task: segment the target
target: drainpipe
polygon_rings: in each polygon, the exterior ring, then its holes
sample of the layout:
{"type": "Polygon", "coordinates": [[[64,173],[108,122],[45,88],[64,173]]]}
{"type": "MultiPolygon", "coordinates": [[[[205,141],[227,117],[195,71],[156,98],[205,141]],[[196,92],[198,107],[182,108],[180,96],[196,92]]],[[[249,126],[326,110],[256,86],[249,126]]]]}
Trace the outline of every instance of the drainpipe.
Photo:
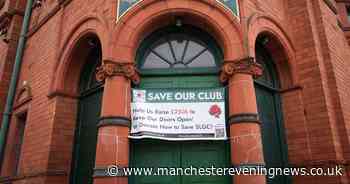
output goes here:
{"type": "Polygon", "coordinates": [[[11,77],[10,84],[8,92],[5,110],[3,113],[3,117],[1,126],[0,135],[0,162],[1,166],[2,166],[4,155],[4,153],[6,142],[7,133],[8,131],[11,118],[12,108],[14,101],[16,90],[17,83],[21,67],[22,59],[25,46],[26,38],[30,22],[30,18],[32,13],[33,0],[27,0],[27,2],[20,35],[17,48],[16,53],[15,61],[11,77]]]}

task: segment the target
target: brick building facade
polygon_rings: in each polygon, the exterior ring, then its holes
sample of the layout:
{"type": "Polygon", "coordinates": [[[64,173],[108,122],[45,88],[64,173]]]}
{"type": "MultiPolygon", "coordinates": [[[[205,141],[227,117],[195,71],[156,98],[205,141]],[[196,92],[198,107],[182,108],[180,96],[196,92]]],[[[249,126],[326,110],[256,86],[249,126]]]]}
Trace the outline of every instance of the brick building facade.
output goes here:
{"type": "MultiPolygon", "coordinates": [[[[119,0],[34,0],[29,28],[25,36],[26,42],[6,139],[2,161],[0,183],[22,184],[26,183],[41,184],[83,183],[106,184],[147,183],[147,179],[120,176],[108,177],[102,172],[111,164],[126,167],[142,161],[134,152],[141,149],[147,156],[147,150],[128,138],[130,121],[130,89],[150,85],[164,85],[178,79],[183,83],[190,81],[196,86],[196,76],[205,76],[198,80],[206,87],[212,77],[215,85],[228,87],[228,104],[227,123],[231,139],[224,143],[229,148],[226,152],[221,150],[220,154],[229,155],[229,166],[242,167],[253,167],[262,165],[284,167],[329,167],[342,166],[345,171],[343,176],[308,176],[284,177],[266,181],[264,176],[235,176],[228,179],[228,183],[293,183],[297,184],[316,183],[350,183],[350,74],[349,50],[350,36],[350,0],[236,0],[237,11],[233,12],[225,6],[224,1],[208,0],[147,0],[139,1],[122,14],[118,14],[121,7],[119,0]],[[208,47],[209,54],[219,49],[217,71],[212,73],[203,72],[167,73],[144,74],[141,62],[152,56],[139,47],[156,49],[159,45],[145,42],[154,38],[154,43],[162,42],[156,38],[173,34],[180,35],[208,47]],[[235,142],[231,137],[245,137],[235,142]],[[248,137],[249,132],[259,136],[248,137]],[[269,111],[274,111],[273,115],[269,116],[269,111]],[[268,121],[273,125],[265,125],[268,121]]],[[[0,0],[0,112],[4,112],[12,72],[27,0],[0,0]]],[[[186,179],[178,178],[180,183],[196,183],[186,179]]],[[[161,145],[169,149],[164,143],[152,142],[157,146],[161,145]]],[[[9,114],[1,113],[0,119],[9,114]]],[[[180,155],[188,152],[179,150],[180,155]]],[[[154,63],[154,68],[161,67],[154,63]]],[[[217,179],[219,183],[227,182],[217,179]]],[[[168,72],[173,69],[163,69],[168,72]]]]}

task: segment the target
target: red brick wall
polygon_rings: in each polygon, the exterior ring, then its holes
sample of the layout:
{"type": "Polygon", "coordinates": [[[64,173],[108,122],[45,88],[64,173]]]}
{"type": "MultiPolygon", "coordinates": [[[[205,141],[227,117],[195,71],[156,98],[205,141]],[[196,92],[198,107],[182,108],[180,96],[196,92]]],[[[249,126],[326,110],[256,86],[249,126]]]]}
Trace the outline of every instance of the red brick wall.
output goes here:
{"type": "MultiPolygon", "coordinates": [[[[9,81],[9,74],[11,70],[7,69],[10,68],[11,68],[12,65],[8,66],[9,64],[9,62],[5,62],[6,60],[7,46],[5,43],[1,43],[0,45],[1,53],[0,60],[1,58],[0,69],[0,82],[0,112],[1,112],[5,111],[5,107],[7,92],[9,81]]],[[[0,116],[0,120],[2,120],[2,112],[0,116]]]]}
{"type": "Polygon", "coordinates": [[[349,140],[350,126],[350,111],[349,94],[350,86],[348,82],[350,79],[349,71],[350,73],[350,64],[348,58],[350,57],[349,46],[345,37],[342,29],[337,25],[337,21],[335,16],[331,13],[327,7],[321,6],[322,15],[324,15],[322,19],[324,27],[324,37],[325,37],[323,46],[325,47],[324,51],[326,67],[327,67],[327,72],[329,76],[330,89],[332,93],[331,97],[333,101],[333,107],[336,118],[334,123],[338,130],[338,134],[340,143],[342,148],[341,159],[349,160],[350,152],[349,140]]]}
{"type": "MultiPolygon", "coordinates": [[[[88,3],[84,0],[74,0],[66,8],[62,5],[58,6],[57,1],[44,1],[43,7],[34,9],[30,35],[27,41],[26,48],[23,60],[22,70],[18,84],[19,89],[24,81],[28,81],[32,90],[33,97],[28,110],[28,120],[25,131],[21,160],[21,171],[20,176],[25,178],[15,180],[15,183],[21,183],[25,181],[36,183],[68,183],[72,153],[76,116],[76,100],[71,98],[61,97],[48,97],[51,87],[51,83],[57,70],[57,63],[62,52],[70,46],[65,45],[67,40],[71,41],[72,31],[76,29],[78,22],[86,16],[95,17],[98,10],[99,14],[108,13],[108,9],[100,8],[108,5],[99,1],[92,1],[88,3]],[[44,24],[38,28],[37,27],[53,10],[58,7],[62,9],[57,12],[44,24]]],[[[2,176],[9,176],[5,171],[7,169],[5,164],[3,170],[2,176]]],[[[7,152],[5,159],[10,157],[11,152],[7,152]]],[[[11,139],[9,139],[7,144],[11,144],[11,139]]]]}
{"type": "MultiPolygon", "coordinates": [[[[349,49],[344,34],[337,24],[336,16],[322,0],[311,1],[307,0],[240,0],[242,10],[241,23],[244,24],[251,15],[257,12],[272,19],[269,25],[259,25],[262,27],[266,26],[282,36],[288,38],[286,44],[292,49],[285,49],[294,58],[290,58],[293,71],[293,85],[299,85],[302,87],[283,93],[283,106],[290,162],[295,165],[302,166],[309,166],[316,162],[324,164],[349,159],[350,108],[349,93],[350,88],[349,63],[349,49]]],[[[101,40],[104,54],[115,52],[106,46],[114,44],[116,36],[120,31],[114,30],[116,6],[115,1],[74,0],[65,5],[59,5],[58,1],[46,0],[41,8],[36,8],[33,13],[31,28],[23,61],[22,71],[18,85],[20,88],[24,80],[30,83],[33,97],[28,106],[28,121],[26,127],[21,162],[21,173],[26,178],[17,180],[16,184],[23,183],[27,180],[33,183],[68,183],[75,124],[77,100],[67,96],[76,94],[76,86],[79,73],[71,74],[75,82],[70,84],[66,81],[55,81],[59,76],[68,74],[60,72],[60,67],[67,63],[69,54],[79,37],[87,31],[96,32],[101,40]],[[57,82],[62,89],[68,89],[57,96],[49,96],[57,82]]],[[[296,183],[308,183],[312,181],[322,180],[322,183],[332,183],[347,182],[346,178],[296,178],[296,183]]],[[[7,57],[9,61],[13,61],[13,57],[8,56],[11,52],[4,49],[0,49],[0,58],[7,57]]],[[[0,80],[9,80],[3,74],[10,71],[0,64],[0,80]]],[[[7,87],[0,86],[0,103],[4,99],[7,87]]],[[[7,151],[5,159],[9,161],[11,153],[7,151]]],[[[3,170],[10,166],[9,162],[4,165],[3,170]]],[[[248,39],[256,39],[251,35],[246,35],[248,39]]],[[[82,62],[78,58],[74,62],[82,62]]],[[[9,173],[3,172],[3,177],[9,173]]],[[[2,43],[0,47],[7,47],[2,43]]],[[[247,41],[244,37],[239,39],[247,41]]],[[[10,138],[7,144],[11,144],[10,138]]]]}
{"type": "Polygon", "coordinates": [[[247,1],[241,1],[242,3],[240,4],[245,4],[245,7],[243,8],[247,8],[246,15],[249,15],[253,13],[260,12],[273,17],[280,20],[285,20],[286,18],[287,12],[285,11],[286,5],[286,1],[274,0],[249,0],[247,1]]]}
{"type": "Polygon", "coordinates": [[[336,3],[337,1],[338,16],[339,22],[343,28],[344,32],[345,32],[348,42],[349,44],[350,42],[350,21],[348,17],[348,12],[347,7],[350,7],[350,1],[348,0],[337,0],[336,3]]]}
{"type": "MultiPolygon", "coordinates": [[[[0,37],[0,96],[0,112],[4,111],[6,100],[7,95],[7,91],[10,81],[11,74],[15,57],[17,46],[17,42],[19,37],[22,21],[22,16],[18,14],[13,14],[10,25],[8,27],[8,32],[6,35],[8,42],[7,44],[4,40],[5,36],[0,37]]],[[[0,16],[6,12],[11,12],[11,10],[18,10],[18,12],[23,11],[23,0],[15,0],[11,1],[6,1],[5,5],[0,12],[0,16]]],[[[0,120],[2,120],[2,112],[0,115],[0,120]]]]}
{"type": "Polygon", "coordinates": [[[296,60],[298,63],[298,74],[300,81],[300,83],[303,87],[303,99],[307,121],[308,132],[310,136],[309,141],[312,157],[317,160],[322,159],[335,158],[335,151],[333,145],[332,132],[329,123],[329,119],[327,109],[325,102],[325,93],[322,80],[323,74],[320,70],[320,65],[321,57],[319,53],[320,49],[319,39],[317,35],[312,4],[308,1],[289,1],[289,13],[292,26],[292,32],[294,36],[294,40],[296,51],[296,60]]]}

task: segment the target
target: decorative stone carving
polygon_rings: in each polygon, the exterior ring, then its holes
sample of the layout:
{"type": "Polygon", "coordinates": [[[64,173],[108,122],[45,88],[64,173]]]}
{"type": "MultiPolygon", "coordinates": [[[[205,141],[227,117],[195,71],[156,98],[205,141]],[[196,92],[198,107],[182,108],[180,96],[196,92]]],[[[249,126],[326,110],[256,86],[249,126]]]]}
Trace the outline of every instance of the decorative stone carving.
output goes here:
{"type": "Polygon", "coordinates": [[[27,81],[23,81],[23,83],[21,87],[22,88],[20,88],[15,100],[14,108],[16,108],[28,102],[32,99],[32,90],[30,85],[27,81]]]}
{"type": "Polygon", "coordinates": [[[97,68],[96,79],[101,82],[102,80],[103,82],[106,78],[118,75],[123,76],[131,80],[134,84],[138,84],[140,81],[139,73],[138,72],[134,65],[131,63],[119,63],[111,61],[105,60],[101,66],[97,68]]]}
{"type": "Polygon", "coordinates": [[[263,69],[261,65],[257,63],[253,57],[248,57],[246,58],[234,61],[226,61],[223,66],[221,72],[220,76],[220,80],[221,82],[225,82],[231,78],[234,74],[238,73],[242,73],[252,75],[256,78],[261,76],[263,72],[263,69]]]}
{"type": "MultiPolygon", "coordinates": [[[[117,20],[119,20],[127,11],[131,11],[132,8],[136,6],[135,5],[141,2],[143,0],[117,0],[118,7],[117,12],[117,20]]],[[[235,0],[217,0],[210,3],[216,4],[217,3],[221,5],[219,6],[223,6],[232,13],[233,16],[239,16],[239,5],[237,1],[235,0]]]]}
{"type": "Polygon", "coordinates": [[[33,8],[38,8],[42,7],[43,1],[44,0],[35,0],[33,4],[33,8]]]}
{"type": "Polygon", "coordinates": [[[8,12],[4,12],[0,17],[0,35],[5,42],[8,43],[7,33],[13,16],[14,15],[8,12]]]}

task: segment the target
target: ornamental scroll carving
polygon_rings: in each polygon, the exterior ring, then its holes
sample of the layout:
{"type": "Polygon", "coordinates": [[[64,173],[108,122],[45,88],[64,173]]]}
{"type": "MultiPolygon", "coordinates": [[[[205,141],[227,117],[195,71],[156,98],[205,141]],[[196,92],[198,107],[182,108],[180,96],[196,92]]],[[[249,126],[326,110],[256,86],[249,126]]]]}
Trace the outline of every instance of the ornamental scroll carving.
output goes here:
{"type": "Polygon", "coordinates": [[[253,57],[248,57],[246,58],[234,61],[226,61],[222,68],[220,76],[220,80],[221,82],[225,82],[229,80],[234,74],[240,73],[252,75],[256,78],[261,76],[263,73],[263,69],[261,65],[257,63],[253,57]]]}
{"type": "Polygon", "coordinates": [[[123,76],[131,80],[134,84],[138,84],[140,81],[139,73],[138,72],[135,66],[131,63],[120,63],[109,61],[104,61],[104,62],[101,66],[97,68],[96,77],[97,81],[103,82],[106,78],[114,76],[123,76]]]}

